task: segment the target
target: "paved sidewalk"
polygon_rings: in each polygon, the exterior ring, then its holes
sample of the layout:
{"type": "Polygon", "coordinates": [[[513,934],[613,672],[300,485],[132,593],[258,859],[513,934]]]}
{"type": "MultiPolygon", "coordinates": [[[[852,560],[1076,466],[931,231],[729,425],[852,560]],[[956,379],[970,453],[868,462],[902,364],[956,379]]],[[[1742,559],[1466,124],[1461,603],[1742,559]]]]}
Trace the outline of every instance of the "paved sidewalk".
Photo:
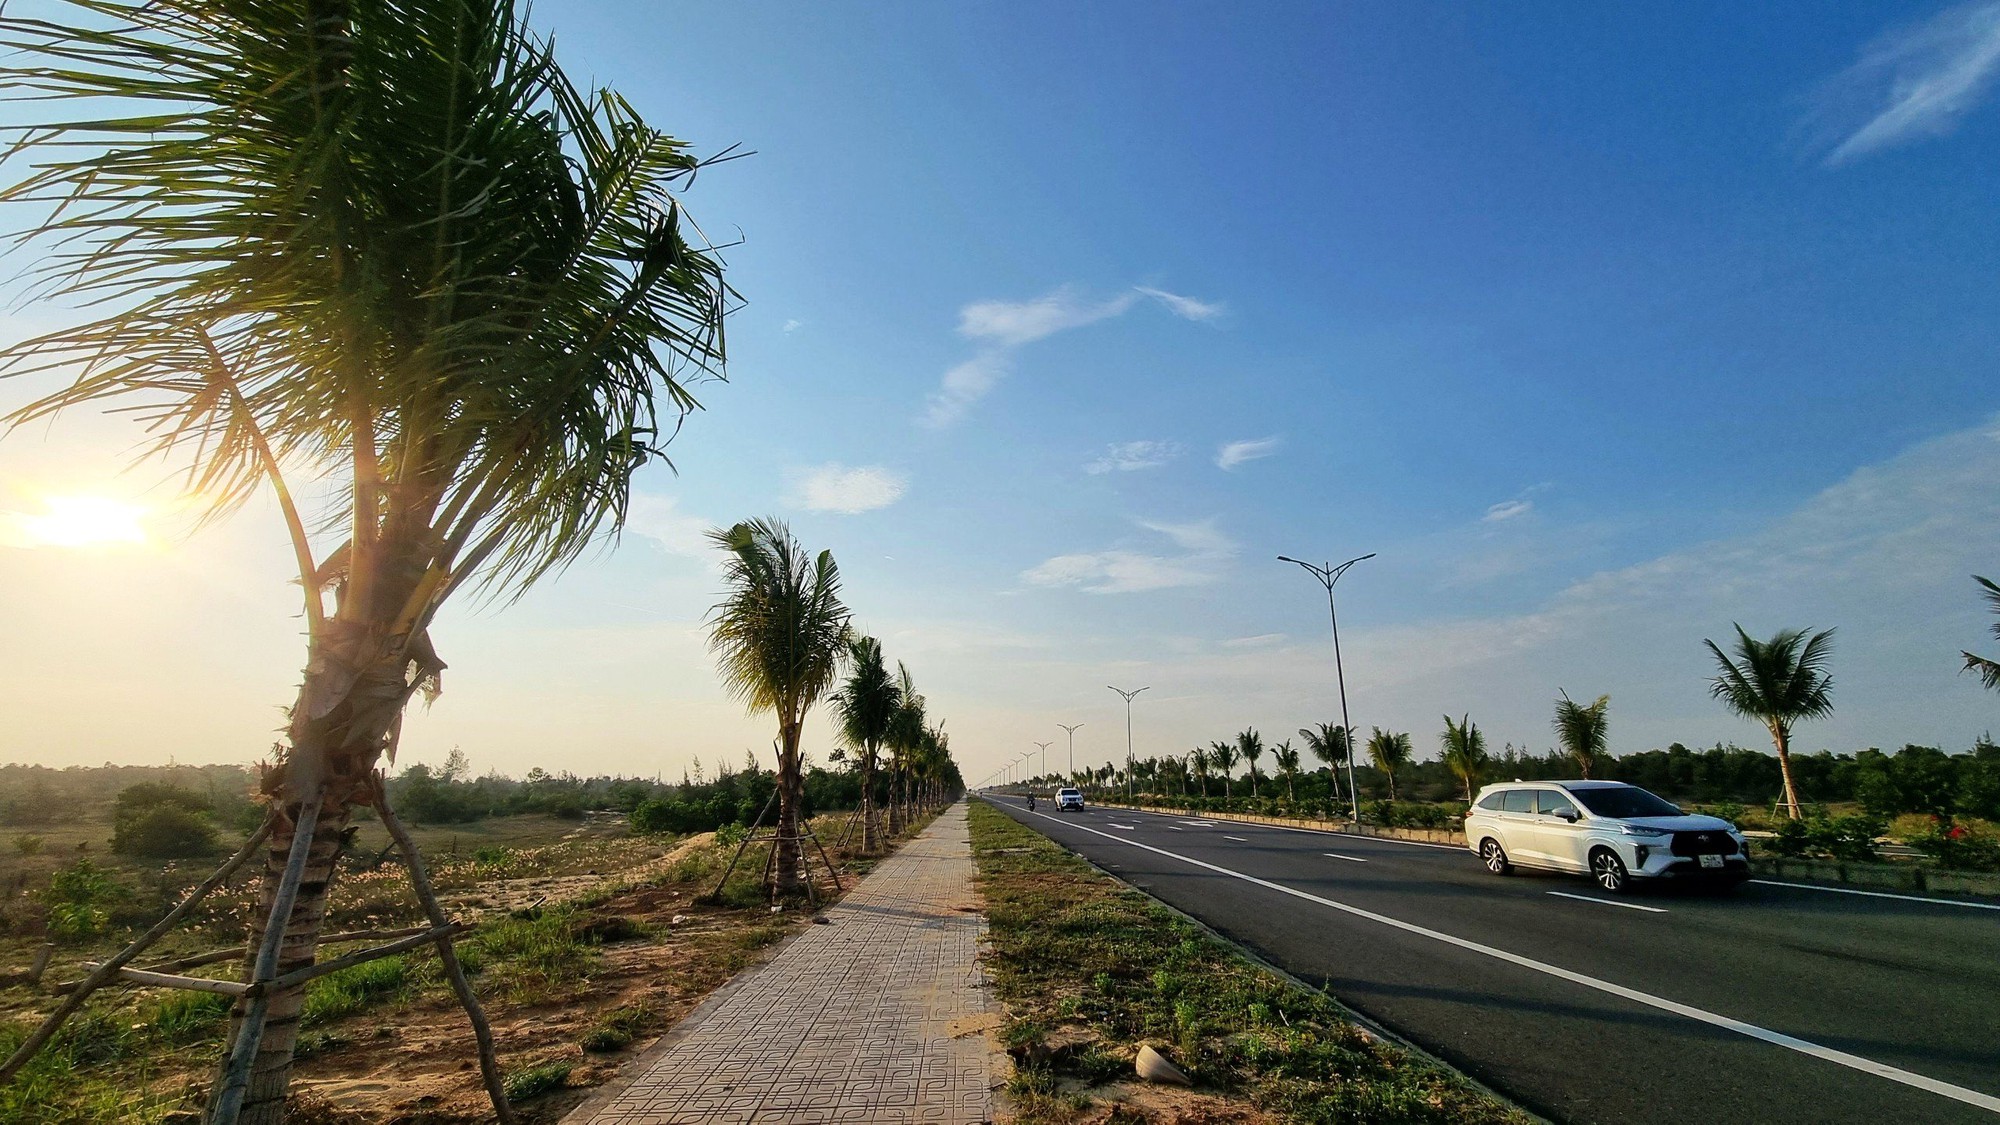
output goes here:
{"type": "Polygon", "coordinates": [[[823,1122],[941,1122],[974,1125],[992,1120],[992,1085],[1001,1078],[983,1030],[995,1010],[976,959],[983,922],[978,913],[965,806],[961,801],[862,880],[827,916],[832,924],[809,926],[767,963],[746,973],[704,1001],[662,1044],[627,1067],[638,1076],[606,1100],[594,1098],[565,1119],[572,1125],[802,1125],[823,1122]]]}

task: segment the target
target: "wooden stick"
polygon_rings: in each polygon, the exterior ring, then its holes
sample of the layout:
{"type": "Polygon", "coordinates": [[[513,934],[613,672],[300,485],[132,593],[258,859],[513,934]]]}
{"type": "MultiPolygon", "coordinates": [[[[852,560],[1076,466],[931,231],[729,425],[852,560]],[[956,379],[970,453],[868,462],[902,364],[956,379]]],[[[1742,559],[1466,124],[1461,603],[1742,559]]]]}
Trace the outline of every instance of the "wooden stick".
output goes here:
{"type": "Polygon", "coordinates": [[[117,974],[122,980],[144,986],[174,988],[239,996],[246,994],[252,987],[244,982],[219,980],[162,973],[126,967],[118,970],[117,974]]]}
{"type": "Polygon", "coordinates": [[[757,833],[777,796],[775,787],[770,797],[742,841],[722,877],[709,897],[713,899],[717,899],[743,853],[757,833]]]}
{"type": "Polygon", "coordinates": [[[203,899],[237,870],[267,838],[275,822],[276,812],[272,811],[236,854],[148,931],[89,974],[0,1067],[0,1082],[7,1082],[32,1058],[94,990],[114,977],[118,971],[169,931],[203,899]]]}
{"type": "MultiPolygon", "coordinates": [[[[516,1125],[518,1120],[509,1104],[497,1058],[492,1031],[465,976],[449,934],[435,937],[441,964],[466,1014],[474,1032],[483,1079],[498,1120],[504,1125],[516,1125]]],[[[378,784],[375,791],[374,806],[379,818],[403,854],[413,887],[435,929],[453,926],[433,892],[418,848],[399,819],[395,816],[378,784]]]]}
{"type": "MultiPolygon", "coordinates": [[[[143,966],[142,971],[158,973],[171,973],[218,962],[245,958],[249,953],[248,946],[233,946],[163,962],[143,966]]],[[[391,930],[365,930],[327,936],[316,942],[320,947],[362,940],[392,939],[430,932],[428,927],[418,926],[391,930]]],[[[49,990],[57,994],[65,993],[79,986],[80,980],[53,984],[49,990]]]]}
{"type": "Polygon", "coordinates": [[[237,1125],[263,1032],[271,994],[264,986],[275,977],[283,942],[311,850],[325,792],[316,792],[300,806],[293,828],[294,836],[286,867],[277,888],[263,938],[256,955],[250,984],[257,987],[249,994],[250,1006],[236,1026],[235,1042],[231,1046],[208,1119],[208,1125],[237,1125]]]}
{"type": "Polygon", "coordinates": [[[46,970],[56,946],[52,943],[44,943],[37,951],[28,973],[29,979],[32,984],[39,984],[46,970]]]}
{"type": "Polygon", "coordinates": [[[805,830],[818,850],[835,883],[837,891],[844,892],[844,886],[841,882],[839,873],[832,863],[823,845],[808,822],[805,830]]]}
{"type": "Polygon", "coordinates": [[[455,935],[472,927],[462,924],[452,924],[440,928],[424,930],[398,941],[372,947],[325,962],[303,967],[272,980],[271,987],[275,989],[288,988],[337,971],[438,941],[442,937],[455,935]]]}

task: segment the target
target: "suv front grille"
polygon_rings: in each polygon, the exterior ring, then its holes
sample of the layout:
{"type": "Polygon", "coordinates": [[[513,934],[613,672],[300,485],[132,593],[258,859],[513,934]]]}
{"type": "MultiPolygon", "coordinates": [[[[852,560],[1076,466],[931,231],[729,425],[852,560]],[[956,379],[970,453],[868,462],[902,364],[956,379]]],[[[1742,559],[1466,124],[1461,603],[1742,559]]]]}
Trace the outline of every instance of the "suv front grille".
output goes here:
{"type": "Polygon", "coordinates": [[[1737,854],[1738,848],[1735,841],[1727,832],[1718,831],[1678,832],[1674,834],[1671,849],[1673,855],[1683,857],[1716,854],[1727,856],[1737,854]]]}

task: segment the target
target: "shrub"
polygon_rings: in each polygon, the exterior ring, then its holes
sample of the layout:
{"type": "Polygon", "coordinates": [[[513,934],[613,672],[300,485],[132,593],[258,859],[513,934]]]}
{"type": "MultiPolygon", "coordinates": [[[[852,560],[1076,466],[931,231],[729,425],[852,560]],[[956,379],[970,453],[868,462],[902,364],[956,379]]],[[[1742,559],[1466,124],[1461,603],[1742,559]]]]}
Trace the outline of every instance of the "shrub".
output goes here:
{"type": "Polygon", "coordinates": [[[1876,861],[1879,857],[1874,839],[1883,829],[1882,821],[1867,815],[1830,817],[1822,810],[1814,810],[1802,819],[1787,819],[1778,825],[1773,848],[1779,855],[1787,857],[1824,857],[1844,861],[1876,861]]]}
{"type": "Polygon", "coordinates": [[[195,811],[176,804],[159,804],[129,812],[121,811],[117,817],[112,849],[117,853],[148,858],[178,858],[210,855],[219,850],[217,830],[205,811],[195,811]]]}
{"type": "Polygon", "coordinates": [[[43,837],[33,834],[20,834],[15,837],[13,842],[16,850],[23,857],[32,857],[41,853],[45,841],[43,837]]]}
{"type": "Polygon", "coordinates": [[[86,858],[53,873],[48,887],[40,896],[48,912],[48,931],[51,937],[64,941],[81,941],[97,936],[103,932],[110,919],[110,909],[129,896],[130,890],[115,880],[110,872],[98,867],[86,858]]]}
{"type": "Polygon", "coordinates": [[[2000,830],[1990,823],[1977,820],[1955,822],[1948,818],[1928,817],[1924,829],[1904,836],[1906,843],[1934,859],[1941,868],[1956,870],[2000,872],[2000,830]]]}

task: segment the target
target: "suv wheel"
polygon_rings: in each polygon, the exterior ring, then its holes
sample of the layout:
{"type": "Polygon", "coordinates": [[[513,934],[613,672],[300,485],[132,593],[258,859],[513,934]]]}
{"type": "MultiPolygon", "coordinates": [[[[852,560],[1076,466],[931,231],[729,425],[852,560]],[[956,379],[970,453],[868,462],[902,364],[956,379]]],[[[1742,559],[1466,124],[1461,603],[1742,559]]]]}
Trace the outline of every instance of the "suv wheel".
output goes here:
{"type": "Polygon", "coordinates": [[[1500,844],[1495,840],[1489,838],[1482,842],[1480,852],[1484,865],[1489,872],[1496,875],[1506,875],[1511,873],[1512,866],[1500,844]]]}
{"type": "Polygon", "coordinates": [[[1612,851],[1606,848],[1599,848],[1590,855],[1590,868],[1592,877],[1601,888],[1612,893],[1622,893],[1629,889],[1631,880],[1628,871],[1620,858],[1612,851]]]}

